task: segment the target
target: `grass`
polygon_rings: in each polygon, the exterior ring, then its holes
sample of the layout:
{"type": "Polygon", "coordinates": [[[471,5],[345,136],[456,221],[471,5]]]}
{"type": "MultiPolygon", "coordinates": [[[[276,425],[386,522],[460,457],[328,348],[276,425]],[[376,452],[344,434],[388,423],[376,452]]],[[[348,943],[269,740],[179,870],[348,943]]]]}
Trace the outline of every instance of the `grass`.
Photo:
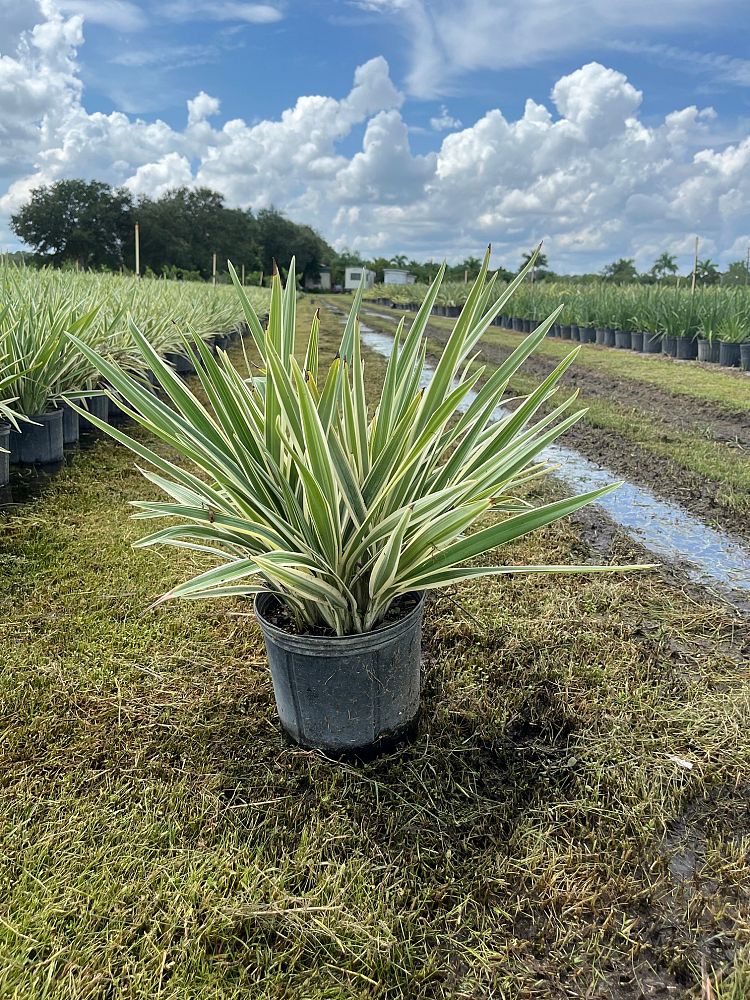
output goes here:
{"type": "MultiPolygon", "coordinates": [[[[337,764],[287,745],[279,735],[260,636],[242,604],[183,604],[147,611],[150,600],[187,573],[193,557],[170,551],[158,558],[129,548],[140,529],[127,520],[126,502],[151,491],[124,450],[104,440],[83,454],[33,502],[7,514],[0,535],[0,808],[0,996],[20,1000],[204,1000],[208,998],[475,998],[638,997],[664,986],[677,996],[699,996],[702,955],[720,1000],[739,1000],[750,980],[748,820],[750,695],[746,623],[726,608],[670,585],[656,574],[614,578],[511,579],[468,586],[431,604],[425,634],[425,693],[420,736],[413,745],[364,767],[337,764]]],[[[566,522],[517,543],[507,555],[522,561],[576,561],[589,553],[579,528],[566,522]]],[[[325,318],[324,338],[333,353],[338,324],[325,318]]],[[[612,558],[628,558],[625,542],[616,539],[612,558]]],[[[374,383],[383,362],[367,356],[374,383]]]]}

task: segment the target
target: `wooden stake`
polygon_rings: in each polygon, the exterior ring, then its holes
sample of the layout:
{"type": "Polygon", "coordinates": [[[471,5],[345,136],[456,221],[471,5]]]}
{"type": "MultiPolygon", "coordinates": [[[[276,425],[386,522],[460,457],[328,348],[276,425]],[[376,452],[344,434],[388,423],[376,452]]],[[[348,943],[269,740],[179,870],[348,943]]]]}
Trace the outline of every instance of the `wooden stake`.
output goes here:
{"type": "Polygon", "coordinates": [[[699,239],[696,235],[695,242],[694,264],[692,276],[691,293],[694,293],[696,286],[697,271],[698,261],[698,255],[699,239]]]}
{"type": "Polygon", "coordinates": [[[264,276],[262,270],[260,273],[259,287],[263,287],[263,278],[264,276]]]}
{"type": "Polygon", "coordinates": [[[140,277],[140,228],[139,223],[135,223],[135,273],[136,277],[140,277]]]}
{"type": "Polygon", "coordinates": [[[217,275],[217,255],[215,251],[212,256],[212,281],[214,286],[216,285],[217,275]]]}
{"type": "Polygon", "coordinates": [[[464,283],[468,283],[468,269],[465,269],[464,279],[464,283]]]}
{"type": "Polygon", "coordinates": [[[241,285],[244,286],[245,284],[245,266],[243,263],[241,266],[241,285]]]}

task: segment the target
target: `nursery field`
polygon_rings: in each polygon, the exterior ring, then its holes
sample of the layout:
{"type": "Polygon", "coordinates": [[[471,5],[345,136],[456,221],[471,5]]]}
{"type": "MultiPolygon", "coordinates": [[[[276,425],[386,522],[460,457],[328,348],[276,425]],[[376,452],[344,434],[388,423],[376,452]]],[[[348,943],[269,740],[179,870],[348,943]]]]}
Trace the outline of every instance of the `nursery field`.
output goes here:
{"type": "MultiPolygon", "coordinates": [[[[261,635],[245,600],[150,604],[204,563],[200,553],[132,549],[142,530],[129,519],[129,501],[157,496],[124,447],[90,433],[49,481],[26,474],[0,509],[0,996],[20,1000],[204,1000],[210,998],[425,1000],[460,998],[633,1000],[664,996],[741,1000],[750,994],[750,646],[744,605],[689,583],[677,567],[613,575],[484,578],[435,595],[425,611],[423,709],[416,741],[368,764],[345,764],[293,746],[279,732],[261,635]]],[[[590,407],[585,420],[564,439],[626,478],[640,481],[739,538],[750,538],[749,383],[743,376],[588,346],[567,376],[590,407]]],[[[591,513],[554,524],[511,544],[506,559],[519,564],[649,561],[617,524],[591,513]]],[[[332,359],[341,339],[341,296],[299,302],[302,328],[321,306],[320,351],[332,359]]],[[[506,357],[519,336],[494,327],[481,344],[488,367],[506,357]]],[[[549,339],[515,384],[551,369],[568,345],[549,339]]],[[[366,349],[367,396],[373,402],[386,370],[381,355],[366,349]]],[[[437,316],[429,328],[429,352],[438,356],[450,322],[437,316]]],[[[366,324],[393,333],[390,311],[367,305],[366,324]]],[[[536,499],[555,498],[560,488],[552,478],[530,486],[536,499]]]]}
{"type": "MultiPolygon", "coordinates": [[[[570,429],[565,439],[578,451],[616,473],[684,506],[708,523],[748,539],[750,535],[750,377],[745,373],[658,356],[649,356],[586,343],[566,377],[566,383],[580,390],[580,402],[589,409],[582,422],[570,429]]],[[[545,339],[511,386],[519,393],[527,392],[536,379],[578,346],[559,339],[545,339]]],[[[479,362],[496,367],[517,347],[522,335],[492,326],[481,340],[479,362]]],[[[392,334],[401,314],[369,303],[362,318],[374,329],[392,334]]],[[[455,320],[435,316],[430,320],[429,335],[433,356],[438,357],[455,320]]]]}

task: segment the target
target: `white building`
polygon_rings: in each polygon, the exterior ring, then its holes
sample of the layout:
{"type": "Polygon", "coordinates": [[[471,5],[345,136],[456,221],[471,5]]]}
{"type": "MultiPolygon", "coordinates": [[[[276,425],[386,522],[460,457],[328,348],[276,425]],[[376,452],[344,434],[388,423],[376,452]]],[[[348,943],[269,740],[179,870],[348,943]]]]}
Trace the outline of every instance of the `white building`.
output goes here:
{"type": "Polygon", "coordinates": [[[354,291],[359,288],[364,273],[364,284],[365,288],[370,288],[374,285],[375,277],[375,272],[365,267],[346,267],[345,274],[344,287],[345,291],[354,291]]]}
{"type": "Polygon", "coordinates": [[[403,285],[414,284],[416,281],[416,276],[403,269],[393,268],[385,268],[383,283],[387,285],[403,285]]]}
{"type": "Polygon", "coordinates": [[[312,290],[331,291],[331,271],[330,267],[324,266],[319,267],[319,278],[316,280],[309,277],[305,278],[305,290],[312,290]]]}

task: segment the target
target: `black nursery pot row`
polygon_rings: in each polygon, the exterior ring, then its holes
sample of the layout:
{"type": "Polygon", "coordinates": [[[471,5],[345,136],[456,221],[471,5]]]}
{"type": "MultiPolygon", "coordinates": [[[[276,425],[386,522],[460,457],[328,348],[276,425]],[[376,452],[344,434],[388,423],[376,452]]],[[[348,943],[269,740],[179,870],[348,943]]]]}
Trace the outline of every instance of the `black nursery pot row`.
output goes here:
{"type": "MultiPolygon", "coordinates": [[[[46,412],[31,416],[32,423],[20,421],[18,430],[8,424],[0,423],[0,487],[6,486],[10,480],[10,466],[15,465],[56,466],[64,460],[64,448],[74,446],[79,442],[81,431],[97,431],[93,423],[66,403],[60,402],[46,412]]],[[[91,414],[105,422],[116,423],[126,419],[124,412],[107,395],[93,395],[86,398],[86,407],[91,414]]],[[[195,374],[195,369],[184,355],[167,353],[165,357],[179,374],[195,374]]],[[[237,333],[217,336],[210,342],[213,347],[226,349],[237,333]]]]}
{"type": "MultiPolygon", "coordinates": [[[[682,360],[697,360],[730,368],[739,367],[744,371],[750,371],[750,342],[738,343],[659,335],[643,331],[630,331],[604,327],[588,327],[554,323],[547,336],[583,343],[595,343],[601,346],[647,354],[659,354],[682,360]]],[[[538,321],[504,315],[495,320],[494,325],[521,333],[531,332],[538,325],[538,321]]]]}
{"type": "MultiPolygon", "coordinates": [[[[19,422],[19,430],[7,424],[0,425],[0,487],[7,485],[10,479],[10,465],[30,465],[55,466],[63,461],[65,448],[77,444],[82,430],[95,430],[94,426],[86,417],[81,416],[66,403],[60,403],[46,412],[30,416],[31,422],[19,422]]],[[[110,415],[110,399],[106,396],[91,396],[86,401],[89,412],[107,422],[110,415]]]]}

